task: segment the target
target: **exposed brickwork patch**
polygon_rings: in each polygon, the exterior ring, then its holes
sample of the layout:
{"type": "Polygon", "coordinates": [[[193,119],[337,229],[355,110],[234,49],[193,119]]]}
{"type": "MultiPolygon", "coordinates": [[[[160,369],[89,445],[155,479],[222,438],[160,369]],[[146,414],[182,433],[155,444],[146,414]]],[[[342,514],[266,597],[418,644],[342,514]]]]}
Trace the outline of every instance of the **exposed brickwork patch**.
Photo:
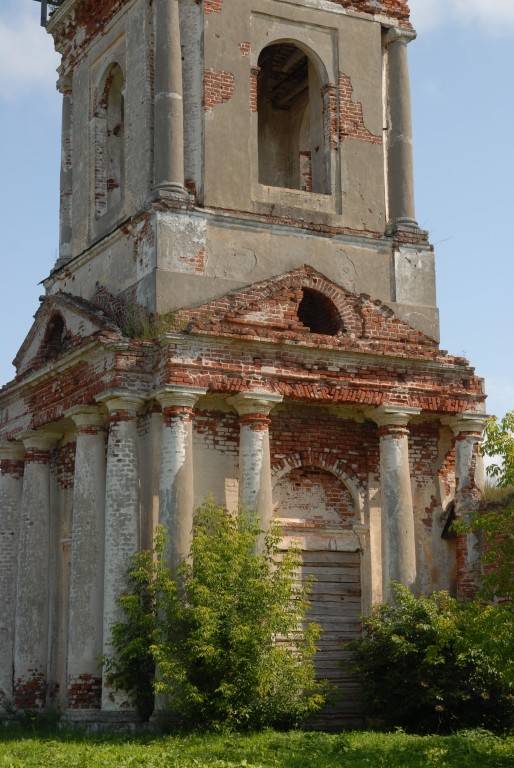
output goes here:
{"type": "Polygon", "coordinates": [[[396,19],[400,22],[402,26],[410,26],[409,16],[410,12],[407,0],[328,0],[332,3],[355,11],[375,15],[382,15],[396,19]]]}
{"type": "Polygon", "coordinates": [[[202,437],[203,444],[221,453],[229,453],[238,454],[239,446],[239,429],[238,420],[236,414],[228,413],[221,413],[217,411],[203,411],[195,413],[194,426],[194,430],[195,434],[202,437]]]}
{"type": "Polygon", "coordinates": [[[0,459],[0,476],[5,475],[9,475],[16,479],[20,479],[23,477],[24,467],[24,460],[0,459]]]}
{"type": "Polygon", "coordinates": [[[14,704],[17,709],[26,709],[33,710],[45,708],[46,700],[46,679],[43,673],[36,670],[30,670],[31,674],[30,678],[20,678],[14,681],[14,704]]]}
{"type": "Polygon", "coordinates": [[[294,414],[280,413],[273,415],[270,431],[270,441],[271,459],[275,475],[299,467],[316,467],[340,476],[352,478],[365,488],[369,473],[377,473],[379,466],[379,445],[376,426],[369,421],[358,423],[352,420],[336,420],[328,413],[318,413],[314,415],[299,412],[294,414]]]}
{"type": "Polygon", "coordinates": [[[213,110],[215,107],[227,102],[232,98],[234,91],[234,75],[229,72],[211,68],[205,70],[204,81],[204,111],[208,112],[213,110]]]}
{"type": "Polygon", "coordinates": [[[102,683],[101,678],[87,674],[76,676],[70,676],[68,683],[68,707],[71,709],[101,709],[101,699],[102,683]]]}
{"type": "Polygon", "coordinates": [[[241,42],[238,47],[242,56],[249,56],[251,52],[251,43],[249,42],[241,42]]]}
{"type": "Polygon", "coordinates": [[[350,78],[346,75],[340,72],[339,81],[340,123],[340,132],[341,138],[348,137],[375,144],[382,144],[383,140],[382,136],[377,136],[371,133],[364,124],[363,111],[362,103],[353,101],[353,87],[350,78]]]}
{"type": "Polygon", "coordinates": [[[207,15],[215,13],[221,13],[223,8],[223,0],[204,0],[204,14],[207,15]]]}
{"type": "Polygon", "coordinates": [[[204,274],[205,270],[206,258],[206,249],[202,248],[198,253],[193,256],[186,254],[179,254],[179,261],[184,264],[190,267],[196,273],[200,274],[204,274]]]}
{"type": "Polygon", "coordinates": [[[260,71],[260,67],[252,67],[250,75],[250,109],[252,113],[258,113],[258,76],[260,71]]]}
{"type": "Polygon", "coordinates": [[[74,481],[75,461],[76,443],[70,442],[52,452],[51,457],[51,466],[53,474],[56,476],[59,489],[69,489],[73,488],[74,481]]]}
{"type": "Polygon", "coordinates": [[[315,529],[318,534],[336,521],[340,529],[351,529],[355,521],[354,502],[350,493],[344,484],[333,474],[319,467],[303,466],[292,470],[280,479],[275,489],[275,494],[280,486],[281,504],[277,512],[281,517],[292,501],[293,513],[296,518],[294,525],[295,531],[299,533],[302,528],[309,530],[315,529]],[[304,497],[303,504],[301,498],[304,497]]]}

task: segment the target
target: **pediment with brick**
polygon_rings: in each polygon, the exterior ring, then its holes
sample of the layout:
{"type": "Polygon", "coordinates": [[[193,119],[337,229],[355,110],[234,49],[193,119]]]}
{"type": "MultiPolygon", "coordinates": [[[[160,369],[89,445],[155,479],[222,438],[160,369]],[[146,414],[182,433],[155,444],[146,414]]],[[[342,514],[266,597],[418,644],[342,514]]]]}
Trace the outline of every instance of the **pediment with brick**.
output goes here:
{"type": "Polygon", "coordinates": [[[259,338],[277,342],[314,343],[321,348],[332,348],[344,350],[438,360],[448,360],[447,353],[440,350],[437,342],[422,332],[413,328],[397,316],[389,306],[364,294],[358,295],[341,287],[312,267],[306,266],[231,292],[220,298],[194,308],[177,311],[178,325],[187,329],[189,333],[240,338],[259,338]]]}
{"type": "Polygon", "coordinates": [[[19,377],[34,369],[54,361],[62,355],[84,344],[86,340],[101,337],[105,339],[119,337],[121,332],[118,326],[97,306],[76,296],[62,292],[55,295],[43,297],[42,302],[34,317],[34,322],[13,362],[19,377]]]}

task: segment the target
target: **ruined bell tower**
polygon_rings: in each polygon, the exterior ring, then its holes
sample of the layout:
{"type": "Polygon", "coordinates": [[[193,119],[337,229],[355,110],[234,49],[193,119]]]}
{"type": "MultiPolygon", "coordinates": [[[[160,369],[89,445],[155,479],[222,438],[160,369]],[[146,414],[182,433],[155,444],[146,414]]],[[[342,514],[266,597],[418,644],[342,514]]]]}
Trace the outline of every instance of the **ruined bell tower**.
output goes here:
{"type": "Polygon", "coordinates": [[[46,295],[15,361],[17,377],[0,390],[0,489],[1,511],[0,586],[7,597],[0,608],[0,694],[20,707],[58,706],[67,722],[122,728],[138,721],[125,693],[108,688],[96,659],[108,650],[130,555],[150,545],[157,522],[167,528],[173,565],[188,554],[194,509],[208,493],[234,511],[239,503],[258,512],[264,528],[274,516],[282,526],[284,542],[299,541],[306,573],[316,576],[311,614],[323,627],[317,666],[341,691],[340,701],[322,715],[325,728],[360,720],[356,683],[341,676],[341,642],[359,636],[361,614],[388,597],[392,578],[420,593],[445,588],[462,595],[472,594],[479,576],[476,542],[448,535],[448,518],[467,515],[477,500],[477,450],[484,414],[483,384],[467,361],[440,350],[433,247],[417,223],[414,206],[408,46],[415,37],[406,0],[65,0],[54,4],[46,25],[62,58],[57,77],[63,100],[59,259],[44,283],[46,295]]]}

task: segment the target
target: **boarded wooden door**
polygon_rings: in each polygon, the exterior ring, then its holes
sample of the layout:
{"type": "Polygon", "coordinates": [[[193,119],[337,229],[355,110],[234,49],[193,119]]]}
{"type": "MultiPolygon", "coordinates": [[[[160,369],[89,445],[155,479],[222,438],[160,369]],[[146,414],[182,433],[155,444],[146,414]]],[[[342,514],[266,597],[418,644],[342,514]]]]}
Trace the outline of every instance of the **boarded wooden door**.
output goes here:
{"type": "Polygon", "coordinates": [[[327,678],[336,689],[336,699],[329,703],[315,723],[325,728],[339,728],[345,725],[358,724],[361,716],[361,709],[358,684],[354,677],[341,663],[350,656],[341,648],[344,642],[360,637],[362,605],[361,595],[360,556],[358,540],[352,529],[355,521],[353,500],[346,486],[332,474],[315,468],[300,468],[292,471],[278,481],[274,489],[275,515],[282,525],[285,545],[296,539],[302,551],[302,577],[313,577],[313,582],[309,618],[322,626],[322,632],[315,661],[318,677],[327,678]]]}

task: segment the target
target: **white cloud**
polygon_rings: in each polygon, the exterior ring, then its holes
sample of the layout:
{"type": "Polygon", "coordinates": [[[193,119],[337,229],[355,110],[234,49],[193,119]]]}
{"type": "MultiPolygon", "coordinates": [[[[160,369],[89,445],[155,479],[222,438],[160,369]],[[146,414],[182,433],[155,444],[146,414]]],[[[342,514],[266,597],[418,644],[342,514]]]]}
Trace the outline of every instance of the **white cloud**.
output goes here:
{"type": "Polygon", "coordinates": [[[447,24],[467,26],[472,25],[478,25],[482,30],[495,35],[514,35],[514,0],[410,0],[411,15],[414,27],[420,31],[447,24]]]}
{"type": "Polygon", "coordinates": [[[11,5],[0,12],[0,98],[11,101],[26,93],[32,88],[47,87],[57,80],[56,70],[59,63],[59,56],[54,52],[52,39],[39,24],[39,10],[37,5],[31,4],[22,8],[11,5]]]}

